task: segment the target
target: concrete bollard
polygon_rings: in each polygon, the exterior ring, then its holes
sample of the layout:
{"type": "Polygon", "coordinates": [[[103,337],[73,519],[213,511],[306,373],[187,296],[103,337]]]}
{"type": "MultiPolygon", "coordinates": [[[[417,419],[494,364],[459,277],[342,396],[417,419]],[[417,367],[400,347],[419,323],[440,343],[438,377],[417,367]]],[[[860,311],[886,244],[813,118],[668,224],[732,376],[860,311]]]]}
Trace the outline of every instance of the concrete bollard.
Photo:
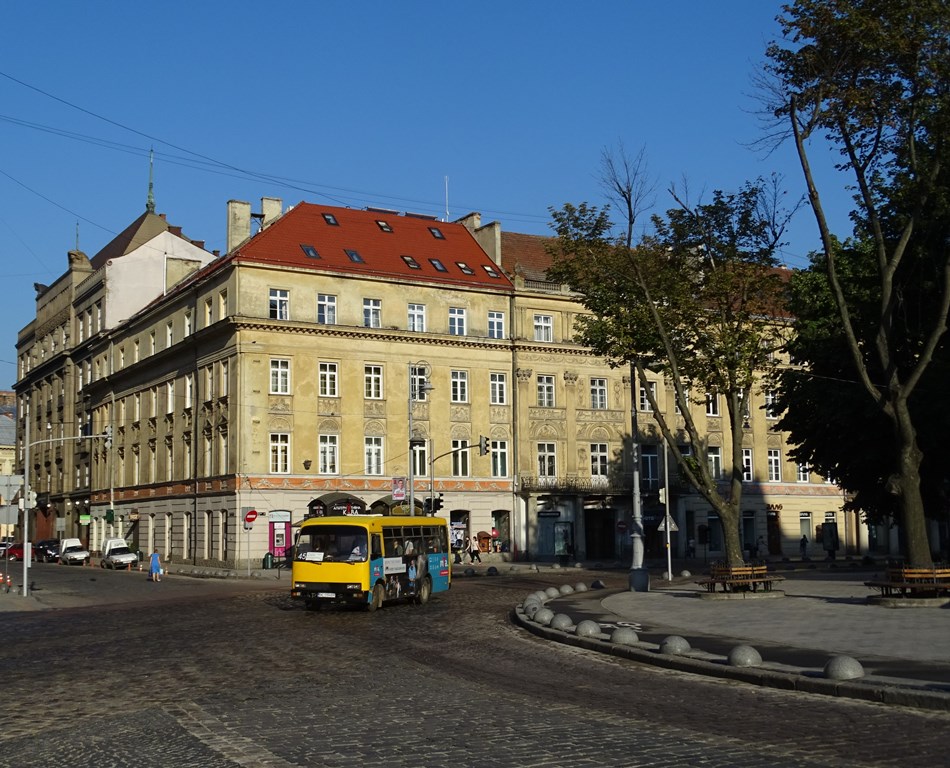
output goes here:
{"type": "Polygon", "coordinates": [[[748,645],[739,645],[732,648],[728,656],[728,662],[730,666],[739,667],[757,667],[761,665],[762,659],[758,651],[754,648],[748,645]]]}

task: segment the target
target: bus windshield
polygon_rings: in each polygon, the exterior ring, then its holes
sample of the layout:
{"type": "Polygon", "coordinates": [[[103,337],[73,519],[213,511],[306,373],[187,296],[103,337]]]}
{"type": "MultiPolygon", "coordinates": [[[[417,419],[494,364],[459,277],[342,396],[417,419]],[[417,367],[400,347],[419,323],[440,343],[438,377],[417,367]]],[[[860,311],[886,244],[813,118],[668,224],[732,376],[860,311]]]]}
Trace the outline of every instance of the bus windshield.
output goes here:
{"type": "Polygon", "coordinates": [[[310,562],[365,562],[367,558],[367,531],[362,527],[350,525],[334,525],[330,526],[318,526],[305,528],[299,531],[295,549],[295,559],[310,562]]]}

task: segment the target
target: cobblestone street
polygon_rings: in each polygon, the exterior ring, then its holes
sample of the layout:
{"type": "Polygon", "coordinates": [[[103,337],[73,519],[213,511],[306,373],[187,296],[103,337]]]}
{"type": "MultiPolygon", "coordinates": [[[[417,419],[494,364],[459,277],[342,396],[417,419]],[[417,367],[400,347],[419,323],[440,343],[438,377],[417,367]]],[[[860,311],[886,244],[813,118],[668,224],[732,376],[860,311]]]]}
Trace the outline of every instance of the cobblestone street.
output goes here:
{"type": "MultiPolygon", "coordinates": [[[[0,615],[0,667],[4,704],[0,717],[0,766],[221,766],[687,766],[884,766],[945,764],[950,716],[759,688],[658,670],[541,640],[513,627],[508,616],[513,605],[534,589],[596,576],[574,573],[463,578],[425,607],[395,604],[373,614],[357,611],[306,612],[287,597],[285,588],[248,582],[244,593],[203,598],[0,615]]],[[[621,586],[626,575],[599,576],[610,586],[621,586]]]]}

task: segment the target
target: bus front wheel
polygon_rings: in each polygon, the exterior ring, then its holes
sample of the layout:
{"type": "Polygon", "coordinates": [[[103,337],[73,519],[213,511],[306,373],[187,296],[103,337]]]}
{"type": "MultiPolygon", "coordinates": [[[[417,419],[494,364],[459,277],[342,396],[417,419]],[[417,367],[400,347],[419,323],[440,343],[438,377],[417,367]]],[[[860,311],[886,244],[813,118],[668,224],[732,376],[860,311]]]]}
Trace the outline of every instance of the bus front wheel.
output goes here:
{"type": "Polygon", "coordinates": [[[425,577],[422,581],[415,599],[417,604],[422,605],[427,603],[431,595],[432,585],[429,577],[425,577]]]}
{"type": "Polygon", "coordinates": [[[373,588],[371,599],[368,605],[368,609],[371,613],[382,607],[383,602],[385,598],[385,590],[382,583],[377,583],[373,588]]]}

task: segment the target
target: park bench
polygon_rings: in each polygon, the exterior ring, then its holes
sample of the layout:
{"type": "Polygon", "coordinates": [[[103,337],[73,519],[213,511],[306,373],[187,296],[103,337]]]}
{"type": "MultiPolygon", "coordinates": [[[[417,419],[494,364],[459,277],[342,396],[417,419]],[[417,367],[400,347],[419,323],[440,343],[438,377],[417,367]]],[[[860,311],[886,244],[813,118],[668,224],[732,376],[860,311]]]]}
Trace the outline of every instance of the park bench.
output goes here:
{"type": "Polygon", "coordinates": [[[696,583],[702,586],[710,593],[716,592],[717,587],[721,587],[722,592],[756,592],[760,588],[764,591],[771,591],[774,583],[785,579],[784,577],[768,573],[767,566],[763,564],[751,564],[739,566],[732,566],[722,563],[714,563],[710,569],[710,574],[697,580],[696,583]]]}
{"type": "Polygon", "coordinates": [[[884,579],[875,579],[865,582],[865,586],[879,590],[882,597],[933,597],[950,596],[950,566],[940,565],[925,568],[902,565],[891,565],[887,567],[884,579]]]}

